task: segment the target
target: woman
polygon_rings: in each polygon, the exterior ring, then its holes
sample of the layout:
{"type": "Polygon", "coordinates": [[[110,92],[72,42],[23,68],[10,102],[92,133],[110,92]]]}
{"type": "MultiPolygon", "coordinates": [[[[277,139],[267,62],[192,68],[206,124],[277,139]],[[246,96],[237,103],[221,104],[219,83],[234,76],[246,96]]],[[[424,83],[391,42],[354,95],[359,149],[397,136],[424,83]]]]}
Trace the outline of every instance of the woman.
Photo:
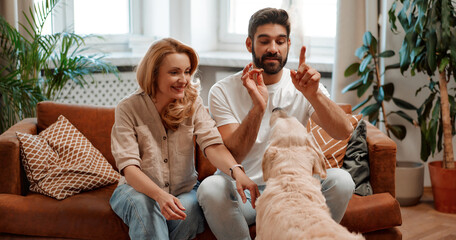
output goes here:
{"type": "Polygon", "coordinates": [[[191,239],[204,230],[204,217],[196,198],[196,191],[199,185],[193,159],[193,136],[211,163],[216,167],[237,180],[238,191],[245,200],[244,189],[248,189],[255,196],[259,195],[257,185],[248,178],[223,144],[221,137],[198,94],[197,86],[191,81],[199,63],[196,52],[191,48],[174,39],[168,38],[153,43],[139,65],[137,71],[137,79],[140,89],[120,102],[115,110],[115,121],[112,131],[112,151],[118,169],[123,176],[111,198],[110,203],[114,211],[129,227],[129,234],[132,239],[191,239]]]}

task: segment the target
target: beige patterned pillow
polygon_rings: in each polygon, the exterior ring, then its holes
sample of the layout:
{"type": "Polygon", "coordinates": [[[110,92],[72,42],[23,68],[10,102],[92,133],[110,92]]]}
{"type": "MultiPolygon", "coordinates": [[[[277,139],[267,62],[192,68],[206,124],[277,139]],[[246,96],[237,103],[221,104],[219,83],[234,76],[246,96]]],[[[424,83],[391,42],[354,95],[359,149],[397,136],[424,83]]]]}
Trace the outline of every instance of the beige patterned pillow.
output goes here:
{"type": "Polygon", "coordinates": [[[53,124],[43,131],[38,135],[32,135],[18,132],[16,133],[21,143],[21,149],[22,161],[27,177],[30,182],[30,190],[36,192],[50,196],[60,200],[78,193],[82,191],[86,191],[90,190],[114,183],[119,179],[120,175],[112,167],[100,152],[63,116],[59,116],[58,121],[53,124]]]}
{"type": "MultiPolygon", "coordinates": [[[[332,168],[338,168],[342,167],[343,163],[343,158],[347,149],[348,142],[350,138],[349,136],[347,139],[342,140],[338,140],[333,138],[324,130],[311,119],[307,123],[307,129],[312,135],[317,144],[319,145],[325,157],[325,164],[327,169],[332,168]]],[[[352,124],[353,128],[355,128],[362,117],[362,115],[355,115],[347,114],[352,124]]]]}

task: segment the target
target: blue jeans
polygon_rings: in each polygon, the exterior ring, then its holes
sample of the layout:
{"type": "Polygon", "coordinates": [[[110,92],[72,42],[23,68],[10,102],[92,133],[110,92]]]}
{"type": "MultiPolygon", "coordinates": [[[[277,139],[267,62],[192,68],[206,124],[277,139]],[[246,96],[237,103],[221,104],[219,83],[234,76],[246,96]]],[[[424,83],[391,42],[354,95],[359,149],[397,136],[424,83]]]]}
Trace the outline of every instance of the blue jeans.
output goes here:
{"type": "Polygon", "coordinates": [[[185,208],[185,212],[187,216],[185,220],[166,220],[161,213],[159,204],[156,201],[142,193],[138,192],[128,184],[124,184],[117,187],[113,193],[110,200],[110,204],[115,213],[123,220],[125,224],[129,226],[129,235],[132,240],[141,239],[191,239],[195,238],[196,234],[204,231],[204,217],[200,207],[197,201],[196,194],[199,184],[196,184],[192,191],[181,194],[177,197],[185,208]]]}
{"type": "MultiPolygon", "coordinates": [[[[249,191],[245,191],[246,195],[248,201],[244,204],[236,190],[236,186],[233,182],[221,175],[214,175],[203,180],[197,192],[197,196],[209,226],[214,234],[219,240],[224,239],[237,240],[246,239],[250,239],[249,229],[249,225],[255,223],[256,215],[256,211],[252,207],[250,201],[251,201],[249,191]]],[[[349,173],[345,170],[332,168],[334,169],[327,169],[327,178],[321,181],[322,187],[322,191],[333,218],[336,222],[340,222],[343,216],[354,191],[355,185],[349,173]]],[[[265,186],[259,186],[260,193],[264,192],[265,186]]]]}

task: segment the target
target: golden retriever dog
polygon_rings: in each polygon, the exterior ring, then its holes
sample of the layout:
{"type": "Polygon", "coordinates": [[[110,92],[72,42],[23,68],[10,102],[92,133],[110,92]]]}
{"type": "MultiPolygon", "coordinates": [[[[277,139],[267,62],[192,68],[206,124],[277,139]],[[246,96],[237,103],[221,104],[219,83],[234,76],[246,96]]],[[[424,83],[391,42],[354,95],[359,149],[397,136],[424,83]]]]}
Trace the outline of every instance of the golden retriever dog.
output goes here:
{"type": "Polygon", "coordinates": [[[365,239],[359,234],[353,234],[332,219],[324,197],[321,191],[321,185],[319,180],[312,175],[319,174],[321,178],[326,178],[326,173],[323,154],[303,125],[296,118],[288,116],[282,109],[274,109],[270,122],[272,129],[270,145],[264,155],[262,166],[264,179],[266,183],[266,188],[257,201],[256,207],[257,211],[256,222],[257,239],[267,240],[290,239],[296,240],[307,239],[365,239]]]}

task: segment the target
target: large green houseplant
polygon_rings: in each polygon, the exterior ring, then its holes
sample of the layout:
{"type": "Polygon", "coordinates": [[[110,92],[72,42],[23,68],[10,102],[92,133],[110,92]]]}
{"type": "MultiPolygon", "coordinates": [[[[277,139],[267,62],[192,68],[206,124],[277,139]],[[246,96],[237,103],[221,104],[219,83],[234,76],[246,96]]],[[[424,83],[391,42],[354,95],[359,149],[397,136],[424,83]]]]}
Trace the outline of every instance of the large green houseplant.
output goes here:
{"type": "Polygon", "coordinates": [[[421,106],[417,109],[418,121],[421,133],[421,159],[425,161],[436,152],[443,150],[443,160],[440,167],[438,162],[429,163],[430,172],[436,210],[456,213],[456,188],[452,186],[456,179],[456,171],[454,161],[454,153],[452,139],[455,134],[455,125],[456,107],[455,100],[456,88],[448,88],[449,81],[455,81],[456,69],[456,14],[454,4],[451,0],[395,0],[389,11],[389,19],[393,32],[397,32],[397,20],[405,32],[405,36],[399,53],[400,57],[400,69],[402,74],[409,69],[413,77],[416,72],[421,72],[428,76],[429,81],[425,86],[418,89],[415,94],[422,93],[424,88],[429,94],[421,106]],[[438,76],[436,80],[434,75],[438,76]]]}
{"type": "Polygon", "coordinates": [[[389,69],[399,68],[399,64],[394,64],[386,66],[384,72],[381,71],[379,62],[381,58],[388,58],[395,55],[394,51],[388,50],[381,52],[378,49],[377,39],[368,31],[363,34],[363,45],[356,50],[355,54],[360,60],[360,62],[356,62],[350,65],[344,72],[344,76],[348,77],[356,73],[359,78],[346,86],[342,91],[342,93],[356,90],[358,98],[362,98],[368,90],[372,91],[361,102],[352,108],[352,112],[364,106],[365,106],[360,112],[364,116],[368,116],[369,120],[373,125],[377,125],[381,122],[383,122],[388,136],[390,136],[390,132],[397,138],[401,140],[405,138],[406,134],[406,127],[400,124],[392,124],[388,122],[388,118],[391,114],[395,114],[413,123],[413,119],[409,115],[402,111],[393,111],[387,112],[385,106],[385,102],[393,101],[399,107],[406,109],[417,109],[413,105],[405,101],[394,96],[394,83],[382,83],[381,76],[389,69]],[[380,113],[383,115],[381,118],[380,113]]]}
{"type": "MultiPolygon", "coordinates": [[[[399,68],[399,63],[388,65],[382,71],[380,65],[381,58],[389,58],[395,55],[394,51],[388,50],[381,52],[378,49],[377,39],[368,31],[363,35],[363,45],[356,50],[355,55],[361,60],[350,65],[346,70],[344,75],[347,77],[357,73],[359,79],[347,85],[342,91],[344,93],[348,91],[356,90],[358,98],[365,98],[361,102],[352,109],[354,111],[363,106],[365,106],[360,113],[369,117],[369,121],[375,125],[383,122],[387,135],[391,137],[390,131],[398,140],[402,140],[407,136],[406,127],[401,124],[394,124],[388,121],[389,117],[394,114],[403,118],[414,125],[415,121],[405,112],[401,110],[395,111],[388,111],[385,102],[393,102],[397,107],[409,110],[416,110],[416,107],[406,101],[396,97],[394,93],[395,88],[393,82],[382,82],[382,77],[388,70],[399,68]]],[[[423,193],[424,164],[406,161],[398,161],[396,164],[396,198],[399,202],[401,206],[409,206],[417,204],[423,193]]]]}
{"type": "Polygon", "coordinates": [[[24,30],[23,34],[8,23],[4,17],[0,16],[0,134],[16,122],[24,118],[34,116],[36,103],[43,100],[54,100],[58,98],[63,88],[70,80],[82,87],[94,81],[92,74],[101,72],[117,74],[117,68],[103,60],[104,55],[98,54],[86,54],[85,39],[96,36],[89,35],[79,35],[69,32],[62,32],[44,35],[43,30],[45,23],[50,17],[60,0],[45,0],[35,4],[28,12],[22,12],[27,22],[23,24],[19,23],[19,29],[24,30]]]}

